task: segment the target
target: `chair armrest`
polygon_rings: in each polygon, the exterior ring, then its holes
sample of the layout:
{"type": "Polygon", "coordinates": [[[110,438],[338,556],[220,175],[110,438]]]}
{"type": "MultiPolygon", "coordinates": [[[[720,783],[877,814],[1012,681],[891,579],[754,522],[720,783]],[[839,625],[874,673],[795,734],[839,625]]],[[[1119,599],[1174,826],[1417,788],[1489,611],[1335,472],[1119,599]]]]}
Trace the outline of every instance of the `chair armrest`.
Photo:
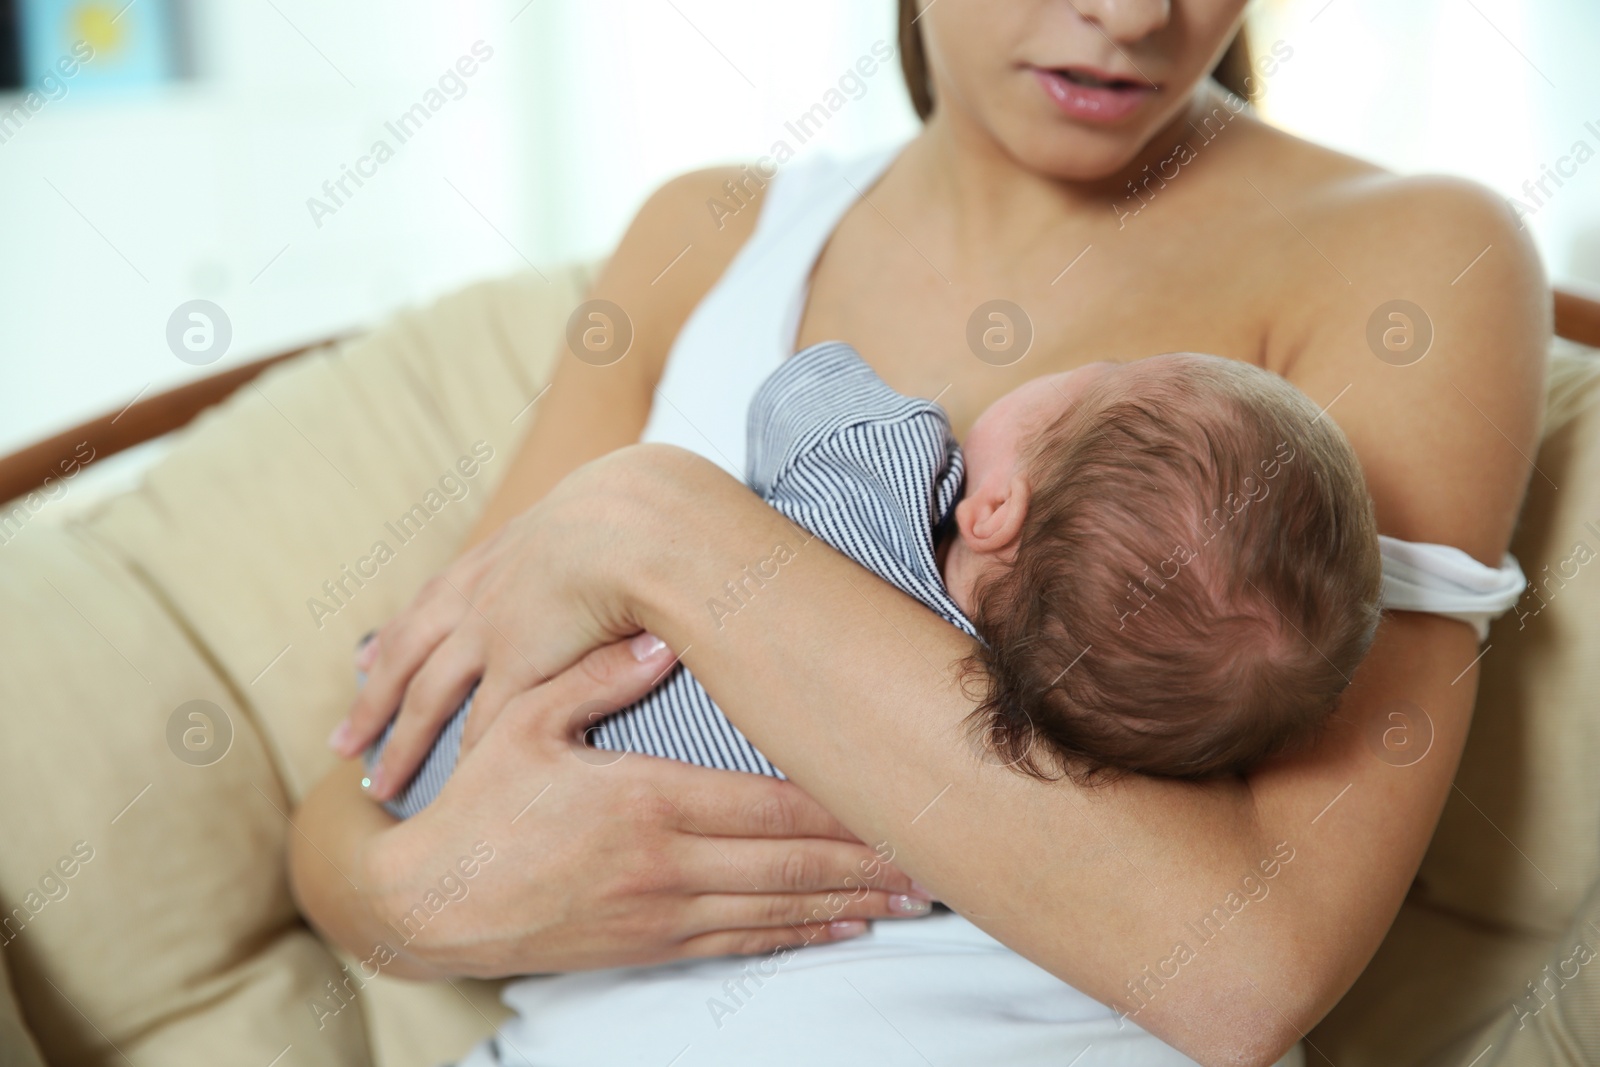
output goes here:
{"type": "Polygon", "coordinates": [[[108,412],[0,459],[0,503],[33,491],[60,473],[60,464],[74,455],[75,450],[86,442],[99,460],[186,426],[200,411],[221,401],[272,366],[331,342],[321,342],[217,372],[204,378],[136,402],[117,412],[108,412]]]}
{"type": "MultiPolygon", "coordinates": [[[[93,448],[96,458],[104,458],[182,427],[204,409],[220,402],[265,370],[329,342],[321,342],[239,366],[137,402],[118,413],[107,413],[0,459],[0,503],[37,489],[58,472],[58,466],[86,441],[93,448]]],[[[1600,349],[1600,300],[1571,288],[1558,287],[1553,292],[1556,335],[1600,349]]]]}
{"type": "Polygon", "coordinates": [[[1554,321],[1556,335],[1588,346],[1600,348],[1600,298],[1569,288],[1559,287],[1554,290],[1554,321]]]}

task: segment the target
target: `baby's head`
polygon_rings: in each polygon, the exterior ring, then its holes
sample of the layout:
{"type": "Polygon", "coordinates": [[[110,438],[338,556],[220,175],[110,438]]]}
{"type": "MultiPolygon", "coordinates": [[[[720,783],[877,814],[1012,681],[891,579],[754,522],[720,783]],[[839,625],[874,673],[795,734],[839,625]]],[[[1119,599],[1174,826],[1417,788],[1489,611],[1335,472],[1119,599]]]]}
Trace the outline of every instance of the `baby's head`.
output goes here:
{"type": "Polygon", "coordinates": [[[1310,738],[1324,721],[1370,645],[1379,616],[1380,564],[1374,518],[1358,461],[1341,432],[1304,395],[1276,375],[1238,361],[1180,352],[1125,364],[1102,363],[1034,380],[998,400],[975,421],[965,444],[967,486],[943,563],[947,585],[984,640],[967,667],[988,686],[975,720],[999,755],[1028,773],[1126,771],[1181,777],[1241,772],[1310,738]]]}

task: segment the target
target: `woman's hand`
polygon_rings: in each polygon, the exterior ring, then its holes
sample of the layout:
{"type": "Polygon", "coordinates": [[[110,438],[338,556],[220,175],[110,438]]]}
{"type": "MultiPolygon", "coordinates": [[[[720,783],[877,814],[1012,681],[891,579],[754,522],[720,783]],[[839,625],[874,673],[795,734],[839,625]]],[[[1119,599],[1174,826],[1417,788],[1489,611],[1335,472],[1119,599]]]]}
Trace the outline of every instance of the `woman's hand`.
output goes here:
{"type": "Polygon", "coordinates": [[[486,574],[491,573],[508,548],[505,530],[464,553],[421,588],[408,605],[358,648],[355,667],[368,675],[346,719],[337,726],[327,743],[343,758],[353,758],[372,744],[399,710],[400,714],[395,734],[370,778],[370,794],[387,801],[410,779],[445,722],[466,697],[477,678],[475,674],[459,673],[447,689],[426,691],[430,699],[418,701],[408,687],[418,668],[473,611],[473,598],[486,574]]]}
{"type": "MultiPolygon", "coordinates": [[[[754,227],[759,210],[749,209],[724,220],[711,219],[702,208],[708,196],[721,196],[724,183],[743,173],[737,167],[701,171],[668,182],[647,201],[586,297],[626,308],[633,339],[625,357],[598,367],[562,348],[532,426],[468,540],[482,543],[428,584],[364,651],[370,679],[353,707],[346,727],[330,738],[330,745],[347,759],[365,749],[400,708],[400,722],[378,769],[376,796],[387,798],[412,775],[439,729],[480,675],[484,676],[463,743],[469,746],[481,736],[481,723],[509,697],[555,673],[561,665],[519,655],[514,618],[489,611],[486,596],[499,589],[514,597],[521,587],[515,574],[488,577],[503,560],[541,566],[562,557],[528,556],[527,539],[517,536],[514,519],[585,463],[638,442],[649,416],[667,355],[688,316],[723,273],[754,227]],[[435,656],[443,641],[474,618],[485,636],[472,647],[460,644],[451,651],[466,658],[445,663],[435,656]],[[696,252],[664,277],[660,268],[692,243],[696,252]]],[[[537,611],[536,602],[523,600],[513,605],[521,615],[537,611]]]]}
{"type": "MultiPolygon", "coordinates": [[[[463,756],[476,744],[509,700],[545,682],[592,648],[639,631],[616,618],[604,625],[587,613],[566,613],[559,640],[551,641],[557,594],[566,606],[599,605],[599,589],[583,588],[604,573],[608,550],[639,547],[648,538],[622,536],[622,527],[640,527],[637,515],[619,508],[630,492],[617,475],[649,477],[640,462],[606,457],[576,471],[529,512],[507,523],[496,536],[468,552],[433,580],[358,653],[358,666],[369,674],[347,718],[328,741],[341,756],[351,759],[374,741],[399,707],[395,730],[370,778],[369,794],[380,800],[392,799],[414,774],[441,728],[475,685],[479,684],[462,744],[463,756]]],[[[637,645],[646,653],[662,650],[661,641],[639,633],[637,645]]],[[[646,459],[662,449],[638,445],[621,453],[646,459]]],[[[659,673],[672,666],[668,656],[659,673]]]]}
{"type": "Polygon", "coordinates": [[[584,748],[572,732],[591,713],[607,713],[638,699],[673,660],[661,649],[639,657],[623,642],[597,650],[558,676],[511,701],[432,805],[415,819],[396,825],[373,809],[382,827],[353,845],[319,809],[348,800],[372,807],[355,793],[350,774],[329,776],[302,808],[292,865],[295,889],[308,916],[349,951],[411,977],[451,975],[496,976],[644,964],[686,957],[754,953],[851,937],[864,931],[866,919],[926,914],[929,905],[882,851],[862,844],[795,785],[778,780],[584,748]],[[357,914],[336,914],[334,880],[355,882],[362,902],[357,914]]]}

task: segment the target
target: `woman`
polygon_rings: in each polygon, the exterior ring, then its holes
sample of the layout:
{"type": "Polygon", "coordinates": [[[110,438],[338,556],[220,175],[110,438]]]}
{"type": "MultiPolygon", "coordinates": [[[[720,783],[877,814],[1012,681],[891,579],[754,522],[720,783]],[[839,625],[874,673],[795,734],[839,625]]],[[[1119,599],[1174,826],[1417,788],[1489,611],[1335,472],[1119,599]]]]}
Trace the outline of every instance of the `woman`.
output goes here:
{"type": "Polygon", "coordinates": [[[1202,1062],[1270,1063],[1317,1022],[1358,976],[1396,912],[1439,817],[1470,722],[1477,650],[1471,628],[1434,616],[1391,612],[1333,727],[1312,750],[1240,780],[1195,785],[1134,778],[1102,790],[1030,779],[980,757],[962,725],[975,702],[955,680],[967,640],[850,562],[810,548],[717,627],[705,602],[785,535],[772,513],[709,462],[672,451],[629,452],[595,465],[529,512],[568,471],[639,439],[677,441],[735,469],[742,378],[819,339],[846,339],[899,391],[939,398],[959,435],[991,400],[1028,378],[1094,362],[1189,348],[1251,361],[1285,376],[1340,422],[1362,459],[1384,534],[1456,546],[1492,567],[1508,543],[1539,421],[1548,302],[1536,255],[1506,209],[1489,193],[1459,181],[1396,178],[1238,115],[1205,79],[1239,22],[1242,0],[941,0],[901,9],[903,61],[926,126],[905,148],[822,175],[799,164],[764,186],[734,171],[707,171],[669,182],[641,211],[593,292],[627,311],[634,335],[625,359],[603,367],[564,359],[539,420],[478,530],[485,538],[382,631],[369,684],[338,743],[349,753],[403,695],[405,725],[372,792],[388,796],[475,677],[484,677],[469,733],[481,738],[430,812],[397,828],[363,795],[353,763],[320,784],[299,812],[294,874],[305,912],[335,941],[364,955],[387,917],[420,897],[473,834],[506,842],[507,869],[410,947],[394,969],[420,976],[568,971],[769,948],[859,933],[858,920],[918,907],[901,871],[1038,965],[1202,1062]],[[633,758],[597,774],[568,752],[572,717],[627,705],[671,660],[646,637],[577,657],[644,628],[679,650],[731,717],[820,807],[792,786],[633,758]],[[1433,731],[1427,758],[1396,768],[1371,740],[1400,720],[1433,731]],[[854,841],[890,843],[896,869],[875,865],[875,891],[843,910],[827,910],[873,850],[854,841]],[[701,397],[682,380],[717,347],[751,357],[718,365],[726,395],[701,397]],[[989,325],[1032,330],[1025,359],[980,343],[989,325]],[[506,782],[548,783],[540,818],[507,821],[533,797],[507,797],[506,782]],[[1270,895],[1235,908],[1245,877],[1259,880],[1273,862],[1270,895]],[[1196,951],[1175,952],[1204,916],[1223,929],[1196,951]],[[747,190],[737,211],[708,211],[732,178],[747,190]],[[789,928],[822,908],[837,925],[789,928]],[[787,243],[769,223],[781,204],[787,243]],[[357,893],[336,870],[361,870],[357,893]]]}

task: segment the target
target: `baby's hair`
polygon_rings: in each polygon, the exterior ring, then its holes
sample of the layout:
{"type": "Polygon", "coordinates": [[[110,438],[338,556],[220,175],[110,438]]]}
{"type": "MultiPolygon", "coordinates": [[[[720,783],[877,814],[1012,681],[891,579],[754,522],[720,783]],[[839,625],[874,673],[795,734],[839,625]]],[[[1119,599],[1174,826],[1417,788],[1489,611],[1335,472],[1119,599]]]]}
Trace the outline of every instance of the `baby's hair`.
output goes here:
{"type": "Polygon", "coordinates": [[[969,723],[1010,766],[1033,777],[1090,779],[1125,771],[1190,779],[1244,771],[1315,736],[1371,644],[1379,620],[1381,571],[1374,517],[1358,460],[1340,430],[1301,393],[1276,375],[1234,360],[1180,353],[1129,368],[1095,385],[1038,438],[1026,459],[1032,493],[1014,559],[978,583],[973,616],[983,644],[965,663],[965,677],[987,691],[969,723]]]}

